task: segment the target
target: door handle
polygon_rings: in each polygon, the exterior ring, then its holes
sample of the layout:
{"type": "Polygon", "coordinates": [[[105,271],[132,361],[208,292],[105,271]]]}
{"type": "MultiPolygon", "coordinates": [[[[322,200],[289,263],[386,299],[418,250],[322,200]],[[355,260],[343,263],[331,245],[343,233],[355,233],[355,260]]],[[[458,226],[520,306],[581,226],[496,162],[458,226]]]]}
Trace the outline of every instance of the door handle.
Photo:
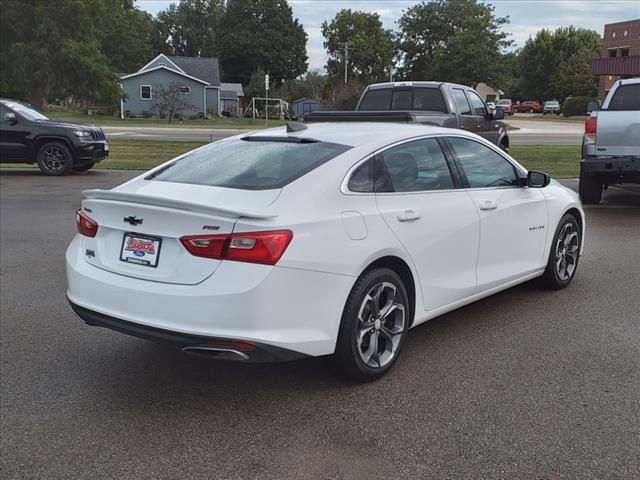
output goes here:
{"type": "Polygon", "coordinates": [[[421,218],[420,214],[414,211],[414,210],[408,209],[410,210],[406,210],[402,213],[397,216],[397,220],[400,222],[409,222],[417,220],[421,218]]]}
{"type": "Polygon", "coordinates": [[[491,200],[482,200],[479,205],[479,209],[485,211],[497,209],[498,206],[497,203],[491,200]]]}

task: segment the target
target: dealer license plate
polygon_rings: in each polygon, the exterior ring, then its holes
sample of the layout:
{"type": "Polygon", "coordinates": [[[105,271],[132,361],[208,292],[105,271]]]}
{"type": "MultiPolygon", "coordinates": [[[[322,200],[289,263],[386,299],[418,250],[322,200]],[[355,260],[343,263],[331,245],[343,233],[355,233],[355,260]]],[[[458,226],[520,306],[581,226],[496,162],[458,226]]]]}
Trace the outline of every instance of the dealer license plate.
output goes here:
{"type": "Polygon", "coordinates": [[[161,238],[129,232],[124,234],[122,247],[120,256],[120,260],[126,262],[151,267],[157,267],[158,263],[162,239],[161,238]]]}

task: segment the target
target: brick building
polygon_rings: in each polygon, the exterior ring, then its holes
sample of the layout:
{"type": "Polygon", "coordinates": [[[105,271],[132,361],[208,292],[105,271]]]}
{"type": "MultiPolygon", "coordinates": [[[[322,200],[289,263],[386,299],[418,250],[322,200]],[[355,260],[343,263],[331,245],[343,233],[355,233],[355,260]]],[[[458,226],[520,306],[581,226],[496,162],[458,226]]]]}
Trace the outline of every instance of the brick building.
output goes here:
{"type": "Polygon", "coordinates": [[[601,58],[592,61],[590,70],[591,74],[599,76],[598,98],[602,100],[615,81],[624,78],[640,77],[640,19],[605,25],[602,47],[601,58]]]}

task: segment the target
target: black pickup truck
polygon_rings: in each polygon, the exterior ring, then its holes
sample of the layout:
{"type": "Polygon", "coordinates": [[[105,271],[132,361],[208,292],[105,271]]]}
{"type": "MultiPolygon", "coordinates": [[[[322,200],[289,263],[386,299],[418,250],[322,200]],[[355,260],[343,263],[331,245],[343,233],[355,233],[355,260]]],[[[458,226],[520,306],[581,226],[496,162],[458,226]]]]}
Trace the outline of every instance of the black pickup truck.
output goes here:
{"type": "Polygon", "coordinates": [[[346,112],[316,111],[306,115],[305,122],[356,122],[367,121],[415,123],[461,129],[475,133],[489,140],[506,151],[510,146],[505,124],[498,121],[504,118],[504,113],[500,110],[491,113],[482,99],[472,88],[452,83],[417,81],[372,84],[368,86],[361,96],[355,110],[346,112]]]}
{"type": "Polygon", "coordinates": [[[36,163],[45,175],[62,175],[71,171],[86,171],[93,167],[96,163],[105,159],[109,153],[109,146],[104,133],[100,127],[57,121],[46,116],[26,104],[14,100],[0,99],[0,163],[36,163]]]}

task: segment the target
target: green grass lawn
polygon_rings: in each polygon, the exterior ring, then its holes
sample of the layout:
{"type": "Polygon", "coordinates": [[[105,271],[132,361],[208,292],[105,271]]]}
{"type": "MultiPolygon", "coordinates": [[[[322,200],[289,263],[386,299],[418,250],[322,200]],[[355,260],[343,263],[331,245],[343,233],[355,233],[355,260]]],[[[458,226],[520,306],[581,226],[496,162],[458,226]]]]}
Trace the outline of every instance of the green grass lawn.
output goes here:
{"type": "MultiPolygon", "coordinates": [[[[183,153],[203,145],[203,142],[164,141],[151,140],[110,140],[110,157],[95,168],[104,169],[135,169],[146,170],[158,165],[183,153]]],[[[555,178],[577,178],[579,174],[580,147],[569,145],[519,145],[510,147],[510,154],[528,169],[545,171],[555,178]]],[[[21,164],[2,164],[3,167],[26,167],[21,164]]]]}
{"type": "MultiPolygon", "coordinates": [[[[99,115],[87,115],[81,112],[66,112],[51,112],[47,114],[53,118],[69,122],[75,122],[87,124],[93,124],[104,127],[163,127],[178,128],[182,127],[195,128],[224,128],[228,129],[239,128],[263,128],[265,125],[265,119],[239,118],[191,119],[186,119],[181,122],[174,120],[170,124],[166,119],[159,122],[152,118],[147,119],[141,118],[129,118],[121,119],[118,117],[99,115]]],[[[279,120],[269,119],[269,127],[273,127],[283,125],[286,123],[279,120]]]]}
{"type": "Polygon", "coordinates": [[[586,117],[586,115],[565,117],[564,115],[546,114],[548,115],[538,114],[516,114],[513,116],[509,116],[505,117],[505,121],[512,119],[516,121],[521,120],[543,121],[547,122],[552,121],[559,122],[578,123],[583,124],[586,117]]]}

